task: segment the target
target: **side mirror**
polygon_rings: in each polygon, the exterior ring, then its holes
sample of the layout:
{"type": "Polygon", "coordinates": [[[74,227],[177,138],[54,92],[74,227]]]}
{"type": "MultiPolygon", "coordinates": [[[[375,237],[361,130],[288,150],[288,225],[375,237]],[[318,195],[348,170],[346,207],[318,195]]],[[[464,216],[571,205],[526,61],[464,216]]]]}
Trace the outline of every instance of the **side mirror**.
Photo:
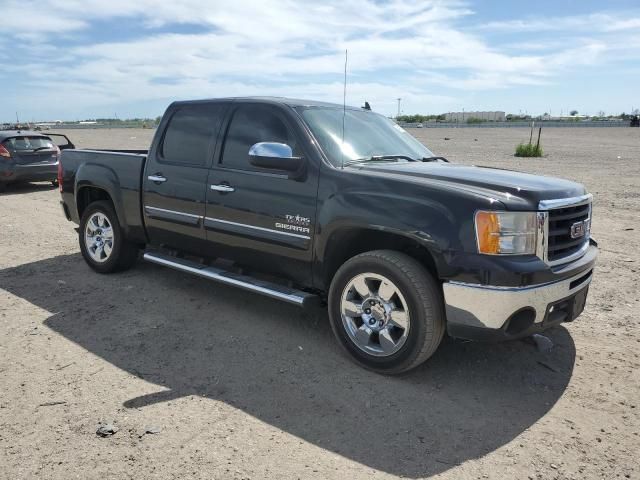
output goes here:
{"type": "Polygon", "coordinates": [[[260,142],[253,145],[249,151],[249,162],[254,166],[266,169],[284,171],[290,173],[289,178],[298,178],[303,171],[305,163],[303,157],[295,157],[290,146],[286,144],[273,142],[260,142]]]}

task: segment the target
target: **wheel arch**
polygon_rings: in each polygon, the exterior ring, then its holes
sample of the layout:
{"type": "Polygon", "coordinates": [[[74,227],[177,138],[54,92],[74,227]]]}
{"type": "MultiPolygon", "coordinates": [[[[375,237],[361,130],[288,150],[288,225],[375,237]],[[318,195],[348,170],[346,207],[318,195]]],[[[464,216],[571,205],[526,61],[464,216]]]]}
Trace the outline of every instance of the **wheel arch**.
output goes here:
{"type": "Polygon", "coordinates": [[[90,204],[97,201],[107,201],[115,208],[113,200],[110,194],[104,188],[93,185],[85,185],[78,188],[76,196],[76,206],[79,218],[81,218],[83,213],[90,204]]]}
{"type": "Polygon", "coordinates": [[[407,233],[372,227],[345,227],[333,232],[327,240],[324,250],[324,255],[319,278],[324,290],[328,289],[335,274],[342,264],[356,255],[373,250],[392,250],[402,252],[415,259],[433,275],[435,279],[439,279],[437,261],[433,251],[422,241],[407,233]]]}

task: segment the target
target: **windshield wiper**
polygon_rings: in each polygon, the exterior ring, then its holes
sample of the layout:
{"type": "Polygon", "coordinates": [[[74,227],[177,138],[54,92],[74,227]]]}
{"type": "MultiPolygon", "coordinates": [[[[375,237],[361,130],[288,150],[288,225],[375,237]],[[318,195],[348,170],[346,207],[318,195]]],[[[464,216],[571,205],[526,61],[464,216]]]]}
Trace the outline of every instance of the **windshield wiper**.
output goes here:
{"type": "Polygon", "coordinates": [[[43,150],[50,150],[53,148],[49,147],[40,147],[33,149],[32,152],[35,152],[43,150]]]}
{"type": "Polygon", "coordinates": [[[372,162],[378,161],[393,160],[398,160],[402,159],[413,162],[418,161],[414,158],[404,155],[376,155],[374,156],[361,158],[349,161],[343,165],[347,166],[359,163],[372,162]]]}
{"type": "Polygon", "coordinates": [[[450,163],[449,162],[445,157],[439,156],[433,156],[431,157],[424,157],[420,160],[423,162],[431,162],[442,161],[446,163],[450,163]]]}

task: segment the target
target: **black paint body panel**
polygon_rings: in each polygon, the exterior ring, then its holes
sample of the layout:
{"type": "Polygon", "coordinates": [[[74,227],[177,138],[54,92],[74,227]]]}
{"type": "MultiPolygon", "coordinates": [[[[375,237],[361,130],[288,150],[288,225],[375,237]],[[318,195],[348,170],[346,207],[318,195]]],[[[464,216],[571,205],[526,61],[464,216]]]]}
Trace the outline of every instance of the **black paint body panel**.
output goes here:
{"type": "Polygon", "coordinates": [[[502,170],[431,162],[363,164],[339,169],[329,163],[295,108],[312,102],[256,98],[173,103],[167,110],[153,140],[148,156],[67,149],[62,153],[63,177],[63,200],[73,221],[78,222],[76,195],[80,189],[90,186],[102,189],[110,195],[127,234],[136,241],[153,245],[164,245],[206,257],[223,257],[290,280],[304,288],[325,291],[331,258],[343,247],[335,242],[344,232],[359,231],[383,232],[410,240],[427,249],[433,259],[439,279],[505,286],[523,286],[564,279],[594,265],[595,247],[579,260],[559,268],[552,268],[534,256],[487,256],[477,254],[473,217],[477,209],[536,211],[541,200],[574,197],[587,193],[582,185],[565,180],[502,170]],[[226,130],[237,105],[245,103],[267,105],[278,111],[294,134],[305,160],[305,171],[293,180],[288,175],[229,169],[220,163],[226,130]],[[196,167],[162,164],[158,159],[158,149],[169,118],[178,107],[208,103],[225,103],[227,110],[219,132],[213,133],[206,163],[196,167]],[[286,215],[300,218],[308,232],[280,230],[277,225],[287,221],[286,215]],[[232,186],[236,190],[229,193],[210,190],[210,185],[232,186]],[[191,215],[187,217],[159,211],[149,215],[143,206],[191,215]],[[146,177],[159,173],[167,178],[166,183],[156,184],[146,177]]]}

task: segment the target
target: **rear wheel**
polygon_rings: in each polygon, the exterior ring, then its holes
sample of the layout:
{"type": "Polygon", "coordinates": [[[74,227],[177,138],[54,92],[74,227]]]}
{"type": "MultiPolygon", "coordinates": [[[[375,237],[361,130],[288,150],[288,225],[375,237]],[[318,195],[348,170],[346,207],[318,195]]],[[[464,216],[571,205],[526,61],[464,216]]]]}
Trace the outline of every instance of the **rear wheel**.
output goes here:
{"type": "Polygon", "coordinates": [[[397,251],[380,250],[361,254],[349,260],[338,270],[331,284],[329,296],[329,311],[332,329],[338,340],[355,361],[366,368],[385,374],[398,374],[413,369],[428,359],[438,347],[444,334],[445,318],[441,289],[430,273],[416,260],[397,251]]]}
{"type": "Polygon", "coordinates": [[[86,262],[91,268],[100,273],[109,273],[128,269],[136,262],[139,247],[125,239],[121,229],[114,209],[110,202],[104,201],[98,201],[90,204],[82,214],[79,231],[79,240],[81,252],[86,262]]]}

